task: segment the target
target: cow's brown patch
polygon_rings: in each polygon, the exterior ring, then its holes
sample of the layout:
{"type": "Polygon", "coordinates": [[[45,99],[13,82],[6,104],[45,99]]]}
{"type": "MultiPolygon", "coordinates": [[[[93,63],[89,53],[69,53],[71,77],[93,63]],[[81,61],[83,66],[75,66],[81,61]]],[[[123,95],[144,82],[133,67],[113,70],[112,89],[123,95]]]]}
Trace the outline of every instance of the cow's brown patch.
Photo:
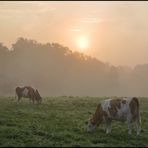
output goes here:
{"type": "Polygon", "coordinates": [[[107,112],[102,109],[101,104],[98,104],[96,109],[95,113],[91,119],[92,120],[90,120],[93,125],[100,125],[98,124],[102,123],[103,119],[103,116],[105,120],[107,123],[110,119],[107,113],[107,112]]]}
{"type": "Polygon", "coordinates": [[[112,99],[110,102],[110,106],[112,107],[108,108],[110,115],[114,117],[117,115],[117,109],[120,109],[121,107],[121,99],[112,99]]]}
{"type": "Polygon", "coordinates": [[[100,102],[97,106],[96,110],[93,116],[90,120],[93,125],[95,125],[103,120],[102,119],[103,112],[100,102]]]}

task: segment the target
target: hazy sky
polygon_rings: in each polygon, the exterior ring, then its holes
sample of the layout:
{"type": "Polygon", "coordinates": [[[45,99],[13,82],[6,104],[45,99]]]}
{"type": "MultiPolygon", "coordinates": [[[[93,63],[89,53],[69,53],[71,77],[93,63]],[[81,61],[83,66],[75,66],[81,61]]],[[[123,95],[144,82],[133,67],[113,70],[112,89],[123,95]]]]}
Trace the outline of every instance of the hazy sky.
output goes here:
{"type": "Polygon", "coordinates": [[[141,64],[148,63],[148,2],[146,1],[104,1],[60,1],[14,1],[0,1],[0,42],[3,42],[6,46],[10,47],[10,45],[16,41],[18,37],[23,37],[36,40],[42,43],[50,42],[57,42],[65,46],[68,46],[70,49],[80,51],[92,56],[96,57],[100,60],[110,63],[114,65],[125,65],[134,66],[137,64],[141,64]]]}

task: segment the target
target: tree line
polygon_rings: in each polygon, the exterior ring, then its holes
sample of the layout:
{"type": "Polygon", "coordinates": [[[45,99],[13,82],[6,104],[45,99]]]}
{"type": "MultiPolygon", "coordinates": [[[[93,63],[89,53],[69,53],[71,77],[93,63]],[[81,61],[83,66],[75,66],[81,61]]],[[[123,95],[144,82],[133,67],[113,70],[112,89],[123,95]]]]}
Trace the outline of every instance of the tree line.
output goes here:
{"type": "Polygon", "coordinates": [[[38,89],[43,96],[108,96],[148,96],[148,64],[138,65],[133,68],[121,66],[116,67],[108,63],[104,63],[96,58],[78,52],[74,52],[67,47],[64,46],[57,43],[51,43],[41,44],[34,40],[27,39],[20,37],[12,46],[12,50],[9,49],[0,42],[0,95],[14,95],[14,91],[16,86],[23,86],[25,85],[34,87],[38,89]]]}

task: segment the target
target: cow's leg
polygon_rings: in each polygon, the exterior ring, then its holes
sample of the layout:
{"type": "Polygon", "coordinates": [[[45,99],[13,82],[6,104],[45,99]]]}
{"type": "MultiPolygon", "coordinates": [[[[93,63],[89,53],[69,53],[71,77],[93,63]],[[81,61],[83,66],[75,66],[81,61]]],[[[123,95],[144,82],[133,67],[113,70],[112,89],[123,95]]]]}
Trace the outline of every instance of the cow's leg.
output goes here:
{"type": "Polygon", "coordinates": [[[141,121],[140,114],[136,120],[136,125],[137,135],[140,135],[141,127],[141,121]]]}
{"type": "Polygon", "coordinates": [[[106,134],[112,133],[111,132],[111,120],[109,119],[106,124],[106,134]]]}
{"type": "Polygon", "coordinates": [[[35,104],[35,99],[33,97],[32,100],[33,104],[35,104]]]}
{"type": "Polygon", "coordinates": [[[15,91],[15,101],[17,98],[17,93],[15,91]]]}
{"type": "Polygon", "coordinates": [[[31,98],[29,98],[29,102],[31,105],[32,101],[31,98]]]}
{"type": "Polygon", "coordinates": [[[21,99],[21,96],[18,96],[18,98],[17,102],[19,103],[21,99]]]}
{"type": "Polygon", "coordinates": [[[131,135],[132,131],[132,123],[130,115],[127,119],[128,127],[128,134],[131,135]]]}
{"type": "Polygon", "coordinates": [[[38,104],[41,104],[41,100],[38,100],[38,104]]]}
{"type": "Polygon", "coordinates": [[[34,105],[34,95],[33,97],[32,92],[29,96],[30,102],[31,100],[34,105]]]}
{"type": "Polygon", "coordinates": [[[33,99],[31,98],[29,98],[30,102],[30,104],[34,103],[33,99]]]}
{"type": "Polygon", "coordinates": [[[37,104],[40,104],[38,99],[37,101],[36,99],[37,104]]]}
{"type": "Polygon", "coordinates": [[[137,135],[140,135],[141,128],[139,124],[137,123],[136,123],[137,135]]]}
{"type": "Polygon", "coordinates": [[[131,135],[132,131],[132,124],[130,123],[128,123],[128,134],[131,135]]]}
{"type": "Polygon", "coordinates": [[[21,99],[21,96],[18,96],[18,103],[21,99]]]}
{"type": "Polygon", "coordinates": [[[136,123],[137,137],[137,141],[136,139],[137,143],[137,147],[138,147],[140,139],[141,125],[141,120],[140,113],[138,113],[138,115],[136,119],[136,123]]]}

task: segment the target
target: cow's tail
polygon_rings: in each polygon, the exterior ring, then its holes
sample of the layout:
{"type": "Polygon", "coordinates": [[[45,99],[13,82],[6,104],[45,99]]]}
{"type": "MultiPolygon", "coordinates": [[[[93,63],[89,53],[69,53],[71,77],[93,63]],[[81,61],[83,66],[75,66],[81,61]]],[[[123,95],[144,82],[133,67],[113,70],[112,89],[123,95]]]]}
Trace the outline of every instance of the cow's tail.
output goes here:
{"type": "Polygon", "coordinates": [[[131,99],[136,102],[138,110],[139,110],[139,102],[138,98],[134,97],[131,99]]]}
{"type": "Polygon", "coordinates": [[[15,94],[14,95],[15,99],[18,99],[17,87],[15,90],[15,94]]]}
{"type": "Polygon", "coordinates": [[[140,110],[139,107],[140,109],[140,107],[138,98],[134,97],[131,99],[136,102],[137,106],[137,121],[140,126],[141,123],[140,110]]]}

